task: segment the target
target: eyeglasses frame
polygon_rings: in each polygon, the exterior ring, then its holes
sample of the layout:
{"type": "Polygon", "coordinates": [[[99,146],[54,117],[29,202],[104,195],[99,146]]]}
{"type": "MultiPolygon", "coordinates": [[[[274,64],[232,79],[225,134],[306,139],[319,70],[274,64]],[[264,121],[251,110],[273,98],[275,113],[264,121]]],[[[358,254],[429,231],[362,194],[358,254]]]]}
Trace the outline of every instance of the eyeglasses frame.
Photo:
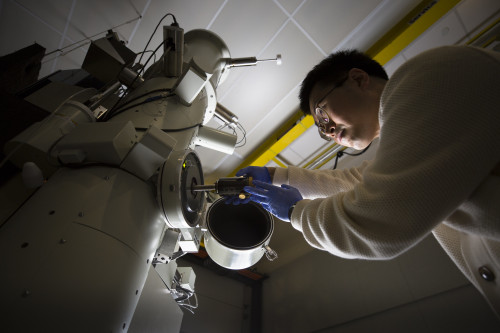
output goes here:
{"type": "Polygon", "coordinates": [[[339,83],[333,86],[322,98],[318,100],[314,109],[319,123],[317,125],[320,136],[324,139],[330,141],[331,139],[332,138],[326,136],[326,125],[332,121],[330,117],[326,111],[322,109],[321,105],[320,107],[321,102],[325,100],[336,88],[338,88],[343,85],[343,84],[347,79],[347,77],[339,83]],[[325,116],[327,117],[325,120],[325,116]]]}

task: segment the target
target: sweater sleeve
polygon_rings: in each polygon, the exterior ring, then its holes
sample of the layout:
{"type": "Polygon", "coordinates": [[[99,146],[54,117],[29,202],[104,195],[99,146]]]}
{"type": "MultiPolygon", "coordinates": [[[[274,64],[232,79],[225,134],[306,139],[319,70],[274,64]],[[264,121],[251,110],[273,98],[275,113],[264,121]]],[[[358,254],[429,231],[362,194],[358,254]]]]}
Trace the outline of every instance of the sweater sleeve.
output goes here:
{"type": "Polygon", "coordinates": [[[365,161],[359,167],[341,170],[309,170],[292,166],[288,168],[277,168],[273,178],[273,185],[287,184],[297,188],[305,199],[324,198],[345,191],[350,190],[361,180],[363,171],[369,164],[369,161],[365,161]],[[330,186],[325,186],[326,183],[330,186]]]}
{"type": "Polygon", "coordinates": [[[388,259],[396,256],[415,245],[468,198],[488,175],[500,159],[500,146],[498,136],[500,132],[500,116],[497,100],[500,83],[500,63],[498,54],[489,53],[470,47],[443,47],[422,54],[404,64],[393,76],[386,86],[382,96],[380,115],[381,128],[379,149],[374,159],[363,171],[361,180],[348,191],[343,191],[322,199],[308,199],[298,202],[291,217],[292,226],[302,232],[306,240],[313,246],[346,258],[388,259]]]}

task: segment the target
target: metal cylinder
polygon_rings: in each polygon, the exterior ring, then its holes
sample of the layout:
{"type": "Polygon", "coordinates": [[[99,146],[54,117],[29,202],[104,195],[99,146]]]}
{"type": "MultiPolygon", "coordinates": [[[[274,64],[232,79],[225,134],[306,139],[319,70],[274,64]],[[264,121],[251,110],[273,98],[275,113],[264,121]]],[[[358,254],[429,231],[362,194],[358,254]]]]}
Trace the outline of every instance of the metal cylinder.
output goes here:
{"type": "Polygon", "coordinates": [[[118,78],[120,82],[130,88],[136,88],[142,84],[143,82],[144,84],[144,79],[136,72],[129,68],[125,67],[120,71],[119,75],[118,73],[118,78]]]}
{"type": "Polygon", "coordinates": [[[225,204],[224,199],[218,199],[209,209],[207,215],[207,231],[205,234],[205,246],[208,253],[212,260],[223,267],[231,269],[242,269],[250,267],[259,261],[266,252],[273,252],[268,245],[274,229],[274,222],[271,214],[270,214],[259,205],[253,202],[249,202],[248,204],[236,205],[225,204]]]}
{"type": "Polygon", "coordinates": [[[196,145],[205,147],[225,153],[231,155],[234,151],[237,139],[237,136],[229,133],[218,130],[208,127],[200,127],[198,131],[198,135],[195,141],[196,145]]]}

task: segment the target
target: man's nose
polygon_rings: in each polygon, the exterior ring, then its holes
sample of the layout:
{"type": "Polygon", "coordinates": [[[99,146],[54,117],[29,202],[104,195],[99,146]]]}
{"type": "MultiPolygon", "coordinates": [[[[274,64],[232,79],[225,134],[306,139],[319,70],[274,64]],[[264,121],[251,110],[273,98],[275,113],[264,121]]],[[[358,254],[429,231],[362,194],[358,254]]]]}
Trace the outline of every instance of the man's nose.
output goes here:
{"type": "Polygon", "coordinates": [[[325,133],[329,136],[334,137],[335,135],[336,124],[332,121],[329,121],[327,125],[326,123],[325,129],[325,133]]]}

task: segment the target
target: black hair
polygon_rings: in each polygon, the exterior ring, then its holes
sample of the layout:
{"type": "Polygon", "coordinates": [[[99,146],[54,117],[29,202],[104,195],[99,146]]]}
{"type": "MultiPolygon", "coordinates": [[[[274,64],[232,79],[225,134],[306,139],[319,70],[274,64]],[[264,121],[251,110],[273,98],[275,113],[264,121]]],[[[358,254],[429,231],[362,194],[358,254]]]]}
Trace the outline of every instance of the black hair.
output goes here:
{"type": "Polygon", "coordinates": [[[357,50],[342,50],[330,55],[319,63],[310,71],[302,82],[299,97],[301,110],[307,115],[310,114],[309,105],[309,97],[313,88],[317,83],[326,84],[333,82],[337,83],[346,77],[349,70],[353,68],[357,68],[365,71],[368,75],[388,80],[388,76],[383,67],[376,61],[371,58],[367,55],[357,50]]]}

